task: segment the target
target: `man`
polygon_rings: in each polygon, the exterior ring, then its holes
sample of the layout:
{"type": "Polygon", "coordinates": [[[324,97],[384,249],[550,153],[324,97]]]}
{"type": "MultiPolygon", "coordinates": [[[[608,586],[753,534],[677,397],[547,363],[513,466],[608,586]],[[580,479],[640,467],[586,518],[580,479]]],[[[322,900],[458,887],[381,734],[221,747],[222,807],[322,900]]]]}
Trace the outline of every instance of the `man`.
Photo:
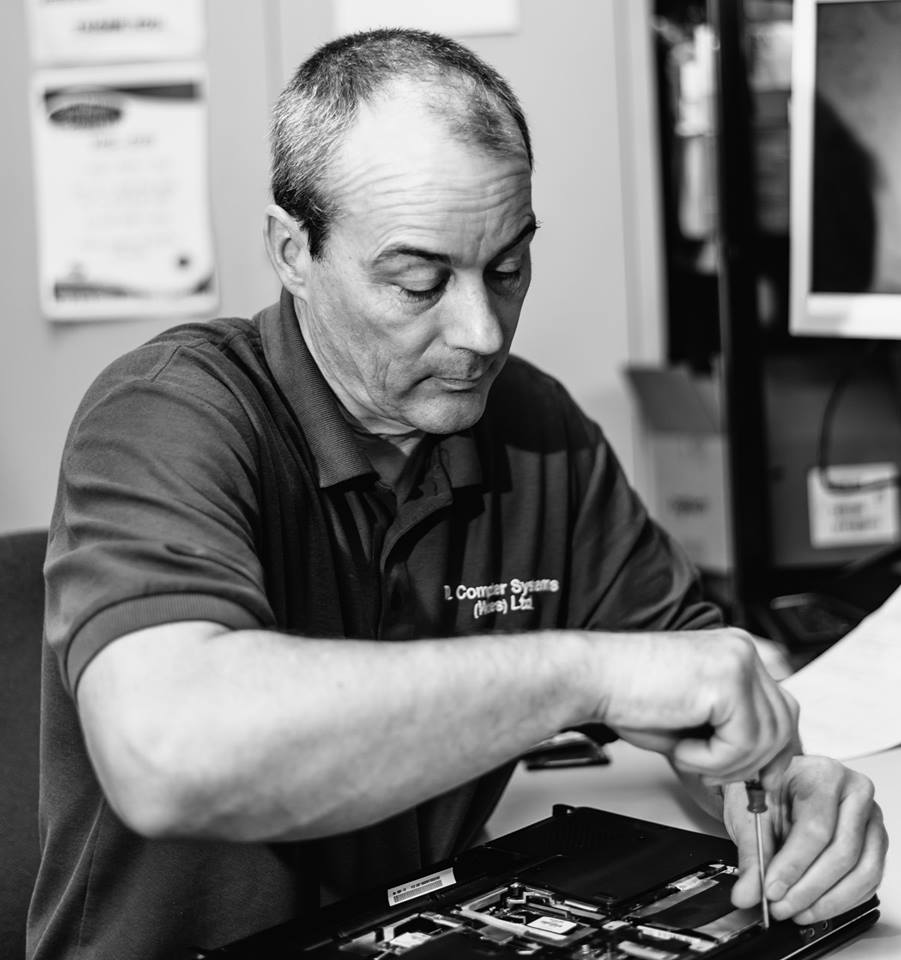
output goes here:
{"type": "Polygon", "coordinates": [[[646,517],[603,437],[555,381],[507,355],[530,279],[531,149],[521,109],[504,82],[463,47],[426,33],[382,31],[338,40],[303,64],[275,108],[273,204],[267,211],[266,247],[285,290],[280,303],[253,318],[179,327],[113,364],[87,392],[67,441],[48,559],[48,642],[56,655],[45,675],[43,863],[31,906],[31,956],[163,957],[191,944],[215,946],[448,855],[472,842],[496,801],[518,753],[558,729],[599,721],[639,746],[663,752],[708,804],[721,803],[743,859],[735,902],[757,902],[752,835],[740,781],[762,771],[781,845],[766,875],[773,914],[808,922],[867,898],[880,878],[886,838],[868,781],[829,761],[796,757],[796,708],[764,671],[746,634],[720,626],[680,552],[646,517]]]}

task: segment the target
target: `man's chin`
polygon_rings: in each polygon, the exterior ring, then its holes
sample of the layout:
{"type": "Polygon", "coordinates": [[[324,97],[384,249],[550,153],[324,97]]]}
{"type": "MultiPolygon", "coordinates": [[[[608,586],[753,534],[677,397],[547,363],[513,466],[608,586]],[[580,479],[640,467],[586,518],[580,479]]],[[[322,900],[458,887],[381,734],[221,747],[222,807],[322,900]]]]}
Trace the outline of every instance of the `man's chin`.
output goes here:
{"type": "Polygon", "coordinates": [[[429,403],[425,404],[410,417],[410,421],[418,429],[430,434],[450,434],[468,429],[476,424],[483,415],[487,398],[487,390],[475,390],[432,398],[429,403]]]}

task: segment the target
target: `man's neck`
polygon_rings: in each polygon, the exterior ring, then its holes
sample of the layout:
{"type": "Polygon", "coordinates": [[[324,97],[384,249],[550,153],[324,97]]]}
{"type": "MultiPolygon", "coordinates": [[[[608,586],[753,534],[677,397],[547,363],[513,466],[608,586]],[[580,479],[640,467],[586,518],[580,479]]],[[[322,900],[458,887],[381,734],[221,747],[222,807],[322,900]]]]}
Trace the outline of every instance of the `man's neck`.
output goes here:
{"type": "Polygon", "coordinates": [[[424,436],[421,432],[400,436],[393,435],[381,436],[354,427],[354,431],[373,467],[384,484],[397,491],[401,479],[410,459],[424,436]]]}
{"type": "Polygon", "coordinates": [[[318,354],[315,338],[310,335],[302,305],[295,297],[295,312],[302,335],[313,359],[335,398],[342,414],[353,430],[373,466],[383,483],[395,489],[409,459],[418,446],[424,435],[422,431],[404,429],[399,423],[393,431],[391,423],[374,422],[345,389],[339,379],[332,376],[327,365],[318,354]]]}

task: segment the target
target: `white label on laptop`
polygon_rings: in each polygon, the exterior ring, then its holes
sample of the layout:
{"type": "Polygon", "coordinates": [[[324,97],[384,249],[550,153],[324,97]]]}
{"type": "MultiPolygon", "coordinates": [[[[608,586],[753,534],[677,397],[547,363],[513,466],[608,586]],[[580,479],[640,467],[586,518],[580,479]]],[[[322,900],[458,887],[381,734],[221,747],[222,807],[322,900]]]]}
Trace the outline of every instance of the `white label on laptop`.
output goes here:
{"type": "Polygon", "coordinates": [[[455,884],[456,881],[451,867],[441,871],[388,889],[387,894],[389,906],[395,906],[415,898],[455,884]]]}
{"type": "Polygon", "coordinates": [[[549,934],[556,937],[563,937],[577,927],[576,923],[559,918],[547,916],[541,916],[526,924],[529,928],[549,934]]]}
{"type": "Polygon", "coordinates": [[[851,489],[835,490],[824,484],[817,468],[810,470],[808,476],[808,493],[811,546],[819,548],[890,543],[899,538],[897,468],[893,463],[871,463],[866,464],[830,466],[826,474],[831,484],[851,489]],[[856,485],[866,489],[853,490],[856,485]]]}
{"type": "Polygon", "coordinates": [[[394,938],[390,941],[392,947],[407,951],[427,943],[431,939],[426,933],[415,931],[407,931],[394,938]]]}

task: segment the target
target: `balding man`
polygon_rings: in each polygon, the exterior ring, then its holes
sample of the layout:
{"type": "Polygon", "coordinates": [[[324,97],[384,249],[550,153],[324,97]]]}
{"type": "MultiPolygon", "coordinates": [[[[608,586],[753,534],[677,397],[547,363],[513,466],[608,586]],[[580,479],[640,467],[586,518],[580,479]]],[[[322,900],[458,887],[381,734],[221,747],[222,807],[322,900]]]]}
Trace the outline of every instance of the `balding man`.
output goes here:
{"type": "Polygon", "coordinates": [[[658,751],[722,813],[739,846],[743,870],[733,897],[744,906],[760,900],[741,780],[762,773],[782,845],[766,874],[773,915],[807,921],[833,914],[868,896],[880,878],[886,838],[868,781],[829,761],[797,757],[796,707],[765,672],[746,633],[722,626],[718,612],[700,598],[693,570],[632,493],[605,438],[556,381],[508,353],[531,277],[530,245],[538,227],[531,199],[532,151],[523,112],[505,81],[460,44],[416,31],[377,31],[336,40],[302,65],[276,104],[273,128],[273,202],[266,214],[266,248],[284,289],[281,301],[252,318],[180,326],[116,361],[94,383],[76,414],[65,451],[48,558],[48,661],[44,690],[42,821],[44,856],[30,915],[29,953],[33,958],[162,958],[190,945],[216,946],[293,916],[312,918],[320,904],[450,855],[472,843],[501,793],[518,754],[561,729],[599,721],[638,746],[658,751]]]}

